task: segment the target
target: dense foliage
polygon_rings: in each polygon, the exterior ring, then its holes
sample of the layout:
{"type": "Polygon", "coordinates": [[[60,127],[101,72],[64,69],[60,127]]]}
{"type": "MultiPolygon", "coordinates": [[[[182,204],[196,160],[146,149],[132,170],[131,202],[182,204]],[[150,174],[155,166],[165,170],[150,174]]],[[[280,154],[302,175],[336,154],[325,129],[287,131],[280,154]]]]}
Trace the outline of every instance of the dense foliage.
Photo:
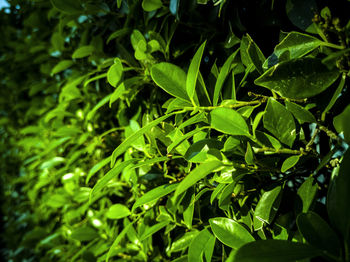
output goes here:
{"type": "Polygon", "coordinates": [[[341,11],[350,10],[349,1],[253,0],[79,0],[9,0],[10,7],[0,11],[0,137],[3,245],[2,256],[8,261],[230,261],[238,262],[317,261],[350,261],[350,175],[350,153],[346,151],[350,138],[349,78],[350,74],[350,21],[341,11]]]}

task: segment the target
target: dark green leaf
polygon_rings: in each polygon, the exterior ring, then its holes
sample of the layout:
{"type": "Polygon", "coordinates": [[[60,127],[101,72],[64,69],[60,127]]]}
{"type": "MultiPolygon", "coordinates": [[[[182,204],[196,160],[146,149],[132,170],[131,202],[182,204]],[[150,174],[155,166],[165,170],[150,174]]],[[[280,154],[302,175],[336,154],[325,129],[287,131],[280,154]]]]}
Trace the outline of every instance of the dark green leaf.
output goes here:
{"type": "Polygon", "coordinates": [[[93,52],[95,48],[94,46],[90,45],[86,45],[81,47],[77,49],[76,49],[72,55],[72,58],[75,59],[83,58],[91,55],[93,52]]]}
{"type": "Polygon", "coordinates": [[[73,61],[69,60],[63,60],[61,61],[52,69],[51,74],[52,75],[59,73],[65,70],[70,67],[74,64],[73,61]]]}
{"type": "Polygon", "coordinates": [[[250,36],[247,33],[247,37],[249,42],[247,49],[247,52],[251,61],[254,65],[257,70],[260,74],[263,74],[263,70],[262,66],[266,58],[265,57],[260,49],[250,36]]]}
{"type": "Polygon", "coordinates": [[[291,148],[296,137],[296,128],[293,116],[287,109],[273,98],[269,98],[264,114],[263,119],[264,128],[271,132],[271,133],[283,143],[289,146],[291,148]]]}
{"type": "Polygon", "coordinates": [[[142,241],[146,239],[154,234],[169,224],[169,221],[164,221],[159,223],[158,223],[150,227],[147,227],[145,231],[142,233],[140,237],[140,241],[142,241]]]}
{"type": "Polygon", "coordinates": [[[165,91],[173,96],[180,98],[184,100],[190,101],[190,100],[187,94],[186,87],[186,73],[180,68],[175,65],[163,62],[152,66],[151,71],[151,75],[154,82],[165,91]]]}
{"type": "Polygon", "coordinates": [[[348,105],[341,114],[337,115],[333,120],[333,124],[338,133],[339,133],[343,132],[345,140],[350,143],[350,124],[349,126],[350,118],[350,105],[348,105]]]}
{"type": "Polygon", "coordinates": [[[331,229],[327,222],[322,219],[319,215],[313,212],[304,213],[300,214],[297,218],[297,224],[300,232],[307,241],[310,244],[322,250],[326,250],[334,255],[338,257],[340,256],[341,248],[341,244],[338,238],[336,233],[331,229]]]}
{"type": "Polygon", "coordinates": [[[310,258],[321,255],[321,251],[311,246],[301,243],[282,240],[261,240],[246,244],[239,249],[236,253],[233,260],[235,262],[294,262],[298,260],[310,258]]]}
{"type": "Polygon", "coordinates": [[[312,176],[309,177],[309,178],[305,180],[298,190],[297,193],[297,199],[295,204],[296,206],[297,213],[301,213],[302,212],[306,213],[309,210],[315,199],[317,191],[317,184],[312,176]]]}
{"type": "Polygon", "coordinates": [[[79,241],[89,241],[95,239],[99,237],[99,235],[97,232],[97,231],[90,227],[86,226],[85,227],[81,227],[77,228],[72,232],[71,237],[72,238],[79,241]]]}
{"type": "Polygon", "coordinates": [[[61,0],[51,0],[52,5],[56,8],[61,12],[68,14],[78,14],[82,12],[83,10],[80,4],[79,5],[79,1],[61,0]]]}
{"type": "Polygon", "coordinates": [[[269,89],[276,92],[282,96],[288,98],[293,98],[295,99],[312,97],[320,93],[329,87],[337,79],[340,74],[338,70],[330,70],[322,63],[320,59],[306,57],[306,58],[295,59],[277,64],[269,69],[261,76],[255,80],[255,84],[269,89]]]}
{"type": "Polygon", "coordinates": [[[285,101],[286,108],[291,112],[298,121],[300,124],[307,123],[315,123],[316,121],[315,117],[307,110],[299,105],[296,104],[288,101],[285,101]]]}

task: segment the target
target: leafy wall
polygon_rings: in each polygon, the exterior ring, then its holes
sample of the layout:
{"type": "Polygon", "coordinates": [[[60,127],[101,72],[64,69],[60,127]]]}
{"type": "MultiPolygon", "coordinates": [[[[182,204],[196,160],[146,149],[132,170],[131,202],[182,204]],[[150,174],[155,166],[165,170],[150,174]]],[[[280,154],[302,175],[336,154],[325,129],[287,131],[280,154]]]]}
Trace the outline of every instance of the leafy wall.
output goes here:
{"type": "Polygon", "coordinates": [[[346,150],[350,139],[349,73],[350,22],[341,10],[349,10],[349,1],[288,1],[176,0],[79,0],[24,1],[10,0],[11,7],[0,11],[0,134],[3,242],[6,246],[2,252],[7,261],[258,261],[350,261],[349,154],[346,150]]]}

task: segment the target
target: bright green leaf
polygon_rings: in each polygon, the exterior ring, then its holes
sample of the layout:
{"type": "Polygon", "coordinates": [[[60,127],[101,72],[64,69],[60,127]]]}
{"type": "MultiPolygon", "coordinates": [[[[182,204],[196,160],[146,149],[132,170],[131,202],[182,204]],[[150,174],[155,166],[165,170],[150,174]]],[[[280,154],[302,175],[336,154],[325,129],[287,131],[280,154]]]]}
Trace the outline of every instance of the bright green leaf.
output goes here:
{"type": "Polygon", "coordinates": [[[295,156],[291,156],[284,160],[283,165],[282,163],[281,171],[282,173],[286,172],[286,171],[294,166],[298,163],[300,156],[298,155],[293,155],[295,156]]]}
{"type": "Polygon", "coordinates": [[[86,57],[91,55],[93,52],[95,48],[94,46],[90,45],[87,45],[83,46],[75,50],[72,56],[73,59],[77,59],[86,57]]]}
{"type": "Polygon", "coordinates": [[[51,74],[52,75],[59,73],[67,69],[73,65],[75,63],[71,60],[63,60],[61,61],[52,69],[51,74]]]}
{"type": "Polygon", "coordinates": [[[154,234],[169,224],[169,221],[164,221],[159,223],[158,223],[150,227],[147,227],[145,231],[142,233],[140,237],[140,241],[142,241],[146,239],[154,234]]]}
{"type": "Polygon", "coordinates": [[[203,260],[202,256],[203,254],[206,250],[208,243],[213,242],[213,238],[215,242],[215,237],[210,233],[208,229],[203,229],[192,241],[189,247],[188,254],[188,261],[195,262],[202,262],[203,260]]]}
{"type": "Polygon", "coordinates": [[[162,1],[160,0],[143,0],[142,4],[142,8],[147,12],[149,12],[159,9],[161,6],[162,8],[162,1]]]}
{"type": "Polygon", "coordinates": [[[117,58],[116,57],[115,62],[109,69],[107,73],[107,79],[110,85],[111,85],[114,87],[116,87],[118,83],[121,79],[123,72],[123,66],[119,58],[117,58]]]}
{"type": "Polygon", "coordinates": [[[120,219],[129,216],[131,213],[129,209],[124,205],[120,204],[115,204],[111,206],[110,206],[106,213],[105,214],[107,218],[112,219],[120,219]]]}

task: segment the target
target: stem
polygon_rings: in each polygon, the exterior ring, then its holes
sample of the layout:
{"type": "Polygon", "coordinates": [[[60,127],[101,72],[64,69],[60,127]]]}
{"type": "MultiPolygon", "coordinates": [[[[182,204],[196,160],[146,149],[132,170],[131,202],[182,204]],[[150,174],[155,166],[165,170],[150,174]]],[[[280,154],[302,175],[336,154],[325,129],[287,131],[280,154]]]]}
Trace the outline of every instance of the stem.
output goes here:
{"type": "Polygon", "coordinates": [[[214,106],[210,106],[188,107],[184,107],[184,111],[204,110],[213,110],[217,108],[238,108],[251,105],[258,105],[265,102],[267,102],[262,99],[260,100],[251,101],[247,102],[243,101],[241,102],[237,101],[235,104],[231,105],[224,105],[214,106]]]}
{"type": "Polygon", "coordinates": [[[253,148],[255,154],[256,153],[274,154],[285,154],[300,155],[304,155],[306,154],[304,150],[294,150],[285,148],[279,149],[271,148],[267,147],[263,147],[261,148],[253,148]]]}
{"type": "Polygon", "coordinates": [[[345,49],[345,47],[343,46],[337,45],[332,43],[326,42],[322,42],[322,45],[325,46],[336,49],[345,49]]]}

